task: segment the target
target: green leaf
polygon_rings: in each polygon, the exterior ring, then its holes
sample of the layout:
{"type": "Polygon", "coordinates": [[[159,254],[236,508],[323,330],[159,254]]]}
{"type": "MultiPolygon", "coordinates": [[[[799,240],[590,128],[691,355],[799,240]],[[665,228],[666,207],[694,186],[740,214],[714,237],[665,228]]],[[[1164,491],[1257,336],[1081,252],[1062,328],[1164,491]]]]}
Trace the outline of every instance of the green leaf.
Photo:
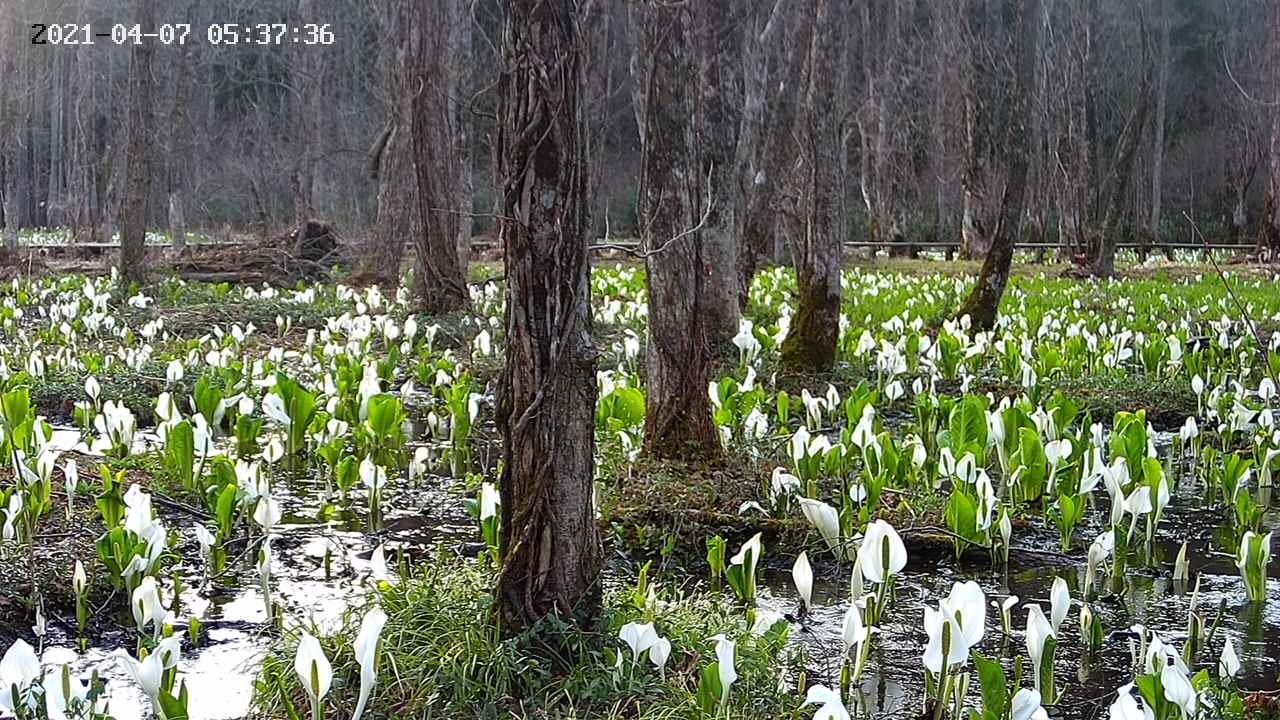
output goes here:
{"type": "Polygon", "coordinates": [[[974,652],[974,660],[980,681],[982,698],[986,716],[999,718],[1003,717],[1009,700],[1008,684],[1002,667],[999,662],[974,652]]]}

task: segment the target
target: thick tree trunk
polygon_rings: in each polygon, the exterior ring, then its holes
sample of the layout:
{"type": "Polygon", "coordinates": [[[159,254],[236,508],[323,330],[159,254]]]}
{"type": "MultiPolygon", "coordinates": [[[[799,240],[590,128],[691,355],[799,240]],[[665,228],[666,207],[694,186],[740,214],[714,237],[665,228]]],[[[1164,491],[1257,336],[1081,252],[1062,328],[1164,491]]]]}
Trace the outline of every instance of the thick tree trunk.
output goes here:
{"type": "Polygon", "coordinates": [[[1004,0],[1004,20],[1011,42],[1015,75],[1008,87],[1007,102],[1009,106],[1008,120],[1002,136],[1008,176],[994,233],[994,238],[974,288],[957,313],[959,317],[968,315],[974,328],[987,331],[994,326],[999,304],[1006,287],[1020,220],[1023,214],[1029,162],[1029,132],[1033,110],[1031,100],[1035,79],[1035,67],[1039,42],[1041,14],[1039,8],[1040,0],[1004,0]]]}
{"type": "Polygon", "coordinates": [[[413,89],[409,65],[414,49],[410,37],[412,5],[404,0],[385,0],[381,5],[380,23],[386,36],[395,40],[384,48],[380,58],[387,116],[385,127],[369,152],[369,174],[378,184],[376,218],[361,264],[361,271],[384,287],[396,287],[400,281],[400,270],[406,241],[415,237],[419,225],[417,198],[417,177],[414,169],[411,127],[413,89]]]}
{"type": "Polygon", "coordinates": [[[1272,123],[1269,150],[1270,179],[1268,212],[1263,218],[1263,226],[1268,228],[1267,246],[1270,250],[1270,258],[1273,262],[1280,258],[1280,2],[1274,5],[1271,38],[1272,70],[1270,79],[1272,84],[1272,101],[1270,109],[1272,123]]]}
{"type": "Polygon", "coordinates": [[[780,188],[787,184],[787,177],[795,159],[793,134],[799,93],[804,76],[812,30],[812,13],[806,12],[786,13],[796,4],[778,0],[759,35],[747,39],[748,49],[744,53],[744,117],[739,149],[739,182],[744,189],[743,211],[738,219],[738,286],[739,308],[746,309],[750,287],[760,260],[775,258],[777,239],[780,235],[777,201],[780,188]],[[768,72],[769,56],[778,54],[776,74],[768,72]]]}
{"type": "Polygon", "coordinates": [[[736,156],[742,109],[738,78],[740,56],[742,49],[742,21],[739,0],[703,0],[693,6],[699,59],[696,148],[700,150],[701,177],[709,180],[710,197],[703,200],[711,205],[701,235],[702,274],[705,282],[704,313],[707,338],[714,348],[728,346],[738,330],[739,318],[737,267],[738,244],[736,234],[736,156]]]}
{"type": "MultiPolygon", "coordinates": [[[[144,282],[146,275],[145,258],[146,252],[145,241],[147,206],[151,183],[150,162],[152,95],[152,59],[156,46],[149,41],[132,45],[129,75],[125,192],[120,205],[120,223],[121,240],[118,267],[121,277],[127,282],[144,282]]],[[[136,0],[136,21],[142,28],[143,33],[154,32],[155,0],[136,0]]]]}
{"type": "Polygon", "coordinates": [[[417,235],[417,261],[415,267],[415,294],[421,309],[428,314],[444,313],[465,307],[469,300],[464,269],[460,261],[457,244],[460,210],[453,207],[456,197],[451,181],[454,177],[453,139],[450,133],[448,83],[438,70],[448,47],[447,8],[411,2],[413,7],[412,34],[416,47],[413,57],[413,86],[420,88],[413,96],[412,141],[418,188],[418,206],[421,230],[417,235]]]}
{"type": "Polygon", "coordinates": [[[407,108],[394,120],[379,162],[376,219],[371,245],[364,260],[363,271],[387,287],[396,287],[400,281],[400,269],[407,240],[417,237],[420,230],[417,201],[417,179],[414,169],[407,108]]]}
{"type": "Polygon", "coordinates": [[[503,201],[500,215],[506,282],[506,363],[497,389],[497,425],[503,440],[503,472],[500,480],[502,569],[496,586],[497,612],[503,632],[509,636],[534,625],[550,613],[585,623],[599,613],[601,547],[594,520],[593,483],[596,356],[590,334],[590,290],[586,249],[590,230],[585,127],[581,102],[583,88],[582,45],[577,2],[546,3],[541,0],[504,0],[505,21],[495,157],[503,201]]]}
{"type": "Polygon", "coordinates": [[[646,361],[648,391],[644,445],[656,457],[691,457],[719,455],[721,448],[706,392],[710,361],[707,325],[708,290],[700,222],[705,224],[705,178],[701,177],[695,143],[695,96],[698,91],[698,72],[695,62],[693,12],[689,6],[648,0],[638,8],[639,30],[636,46],[640,106],[638,110],[643,159],[639,201],[642,246],[646,249],[647,293],[650,325],[646,361]]]}
{"type": "Polygon", "coordinates": [[[806,165],[797,209],[800,219],[792,250],[797,274],[797,306],[781,350],[783,365],[792,371],[826,371],[834,368],[840,323],[840,271],[843,243],[846,238],[846,219],[843,214],[842,123],[837,96],[845,63],[841,59],[844,3],[839,0],[815,0],[812,11],[814,28],[810,48],[809,73],[800,131],[803,155],[806,165]]]}

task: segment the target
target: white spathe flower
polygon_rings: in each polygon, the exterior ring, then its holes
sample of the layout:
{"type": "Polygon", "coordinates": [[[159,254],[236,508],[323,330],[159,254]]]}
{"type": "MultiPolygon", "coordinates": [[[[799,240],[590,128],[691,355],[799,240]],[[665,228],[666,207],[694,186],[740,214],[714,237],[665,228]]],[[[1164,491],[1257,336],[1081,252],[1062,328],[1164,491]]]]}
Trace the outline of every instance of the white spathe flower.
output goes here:
{"type": "Polygon", "coordinates": [[[122,649],[118,649],[116,653],[117,660],[124,668],[126,672],[151,700],[154,705],[158,701],[164,670],[163,660],[158,653],[152,653],[141,661],[135,659],[122,649]]]}
{"type": "Polygon", "coordinates": [[[872,630],[863,623],[861,611],[856,602],[852,602],[846,612],[842,627],[842,638],[846,654],[855,646],[859,646],[866,641],[872,630]]]}
{"type": "Polygon", "coordinates": [[[378,492],[386,483],[387,477],[385,469],[380,466],[375,464],[370,457],[366,456],[361,462],[359,466],[359,475],[364,486],[372,492],[378,492]]]}
{"type": "Polygon", "coordinates": [[[659,637],[649,648],[649,658],[652,663],[660,672],[664,671],[665,665],[670,655],[672,647],[668,639],[659,637]]]}
{"type": "Polygon", "coordinates": [[[727,701],[731,687],[738,677],[735,665],[736,642],[728,639],[724,634],[718,634],[708,639],[716,641],[715,652],[717,659],[717,669],[722,691],[721,702],[722,707],[727,701]]]}
{"type": "Polygon", "coordinates": [[[269,495],[264,495],[259,498],[253,514],[254,520],[263,528],[264,532],[269,533],[280,521],[282,516],[282,512],[278,502],[269,495]]]}
{"type": "Polygon", "coordinates": [[[197,524],[192,527],[200,548],[201,556],[208,558],[211,549],[216,543],[216,539],[213,533],[208,530],[204,525],[197,524]]]}
{"type": "Polygon", "coordinates": [[[17,639],[0,658],[0,709],[10,714],[15,714],[19,704],[23,703],[28,689],[40,676],[41,672],[40,662],[33,648],[22,639],[17,639]]]}
{"type": "Polygon", "coordinates": [[[133,592],[131,598],[131,609],[138,631],[142,632],[148,624],[152,624],[155,635],[158,637],[168,613],[160,596],[159,589],[154,576],[145,576],[133,592]]]}
{"type": "Polygon", "coordinates": [[[633,666],[638,663],[642,654],[650,649],[657,641],[659,637],[652,623],[640,623],[632,622],[622,626],[619,631],[619,638],[631,649],[633,666]]]}
{"type": "Polygon", "coordinates": [[[819,707],[814,716],[813,720],[850,720],[850,716],[838,692],[821,685],[810,686],[807,692],[805,705],[817,704],[819,707]]]}
{"type": "Polygon", "coordinates": [[[51,668],[46,672],[41,686],[44,692],[47,713],[49,720],[78,720],[86,715],[80,713],[72,714],[68,713],[68,705],[75,701],[84,705],[88,698],[89,686],[81,680],[71,675],[69,667],[64,665],[57,669],[51,668]]]}
{"type": "Polygon", "coordinates": [[[802,512],[811,525],[818,529],[827,545],[836,556],[840,558],[840,525],[838,511],[833,507],[821,501],[807,498],[798,497],[802,512]]]}
{"type": "Polygon", "coordinates": [[[807,557],[807,553],[802,551],[795,561],[792,570],[792,577],[798,592],[806,610],[810,610],[812,603],[813,575],[812,568],[807,557]]]}
{"type": "Polygon", "coordinates": [[[309,633],[304,631],[300,640],[295,658],[294,669],[304,689],[311,701],[313,709],[317,708],[329,690],[333,674],[331,665],[317,639],[309,633]]]}
{"type": "Polygon", "coordinates": [[[1046,644],[1049,638],[1056,638],[1053,627],[1038,604],[1029,604],[1025,638],[1026,645],[1038,691],[1044,691],[1039,686],[1041,674],[1042,660],[1046,644]]]}
{"type": "Polygon", "coordinates": [[[354,645],[354,653],[361,669],[361,682],[359,699],[351,720],[359,720],[362,716],[370,694],[377,680],[377,652],[378,640],[387,620],[387,615],[380,607],[374,607],[364,617],[354,645]]]}
{"type": "Polygon", "coordinates": [[[182,380],[184,376],[184,368],[182,363],[179,359],[174,359],[169,362],[166,369],[166,379],[168,383],[173,384],[182,380]]]}
{"type": "Polygon", "coordinates": [[[279,438],[272,438],[265,446],[263,452],[263,458],[269,465],[273,465],[282,459],[285,453],[285,449],[279,438]]]}
{"type": "Polygon", "coordinates": [[[904,544],[895,529],[886,521],[878,518],[869,524],[858,552],[858,558],[861,564],[863,575],[869,582],[884,583],[888,577],[900,573],[906,565],[907,555],[904,544]]]}
{"type": "Polygon", "coordinates": [[[500,494],[496,486],[493,483],[485,482],[482,483],[480,495],[479,519],[483,521],[496,516],[501,503],[500,494]]]}
{"type": "Polygon", "coordinates": [[[1059,633],[1060,627],[1068,613],[1070,605],[1070,595],[1066,581],[1060,577],[1056,577],[1053,583],[1050,595],[1051,605],[1050,619],[1055,637],[1059,633]]]}
{"type": "Polygon", "coordinates": [[[1233,638],[1227,636],[1220,658],[1218,666],[1218,672],[1221,679],[1227,679],[1234,678],[1239,672],[1241,668],[1241,663],[1236,652],[1233,638]]]}
{"type": "Polygon", "coordinates": [[[1133,682],[1123,686],[1117,690],[1117,699],[1109,706],[1109,720],[1154,720],[1154,715],[1144,702],[1134,696],[1132,692],[1134,688],[1133,682]]]}
{"type": "Polygon", "coordinates": [[[947,668],[965,664],[968,660],[970,649],[981,641],[985,631],[986,600],[980,586],[971,580],[963,583],[955,583],[947,598],[941,601],[937,610],[925,608],[925,626],[928,642],[923,657],[924,666],[936,675],[943,671],[943,643],[944,627],[949,627],[949,645],[945,659],[947,668]]]}
{"type": "Polygon", "coordinates": [[[1011,702],[1011,720],[1048,720],[1048,714],[1041,704],[1041,696],[1039,692],[1033,689],[1022,688],[1014,695],[1011,702]]]}
{"type": "Polygon", "coordinates": [[[1160,673],[1161,685],[1164,691],[1165,699],[1179,707],[1183,713],[1183,718],[1195,718],[1198,701],[1198,696],[1186,672],[1176,664],[1166,664],[1160,673]]]}
{"type": "Polygon", "coordinates": [[[73,592],[78,596],[83,596],[88,587],[87,582],[87,574],[81,561],[77,559],[74,566],[72,580],[73,592]]]}

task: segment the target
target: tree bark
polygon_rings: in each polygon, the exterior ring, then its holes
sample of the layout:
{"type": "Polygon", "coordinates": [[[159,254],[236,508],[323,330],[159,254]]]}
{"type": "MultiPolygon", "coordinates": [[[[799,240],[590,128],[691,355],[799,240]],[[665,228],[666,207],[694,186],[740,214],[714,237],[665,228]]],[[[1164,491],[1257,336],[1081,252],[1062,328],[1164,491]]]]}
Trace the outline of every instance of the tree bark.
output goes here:
{"type": "Polygon", "coordinates": [[[590,290],[586,249],[590,230],[585,127],[582,109],[583,72],[577,1],[504,0],[503,67],[499,83],[499,105],[495,155],[502,199],[500,234],[503,240],[506,287],[506,361],[497,392],[497,427],[503,439],[503,470],[500,480],[502,569],[497,582],[497,613],[503,633],[510,636],[534,625],[551,613],[585,624],[598,615],[601,595],[599,580],[602,551],[594,520],[593,483],[596,356],[590,334],[590,290]]]}
{"type": "Polygon", "coordinates": [[[738,331],[739,317],[737,270],[738,244],[736,234],[736,156],[742,109],[738,77],[739,62],[742,49],[742,19],[737,9],[742,0],[704,0],[694,5],[694,18],[699,54],[697,147],[700,152],[701,178],[709,178],[711,196],[703,200],[710,204],[701,236],[702,275],[705,279],[705,317],[707,338],[713,347],[727,347],[738,331]]]}
{"type": "Polygon", "coordinates": [[[417,179],[414,167],[411,129],[413,87],[410,78],[410,63],[414,49],[409,37],[411,5],[404,0],[384,0],[380,20],[385,36],[394,40],[384,48],[380,59],[387,117],[385,127],[369,153],[369,174],[378,183],[376,218],[361,265],[361,271],[383,286],[394,287],[398,285],[406,240],[417,237],[420,225],[417,201],[417,179]]]}
{"type": "Polygon", "coordinates": [[[739,217],[738,286],[739,308],[746,309],[751,284],[760,260],[773,258],[779,228],[777,220],[779,188],[787,184],[787,176],[795,160],[793,132],[812,31],[812,14],[808,12],[787,13],[787,0],[776,0],[768,19],[759,34],[747,38],[748,48],[744,53],[744,105],[743,128],[739,141],[739,181],[744,191],[743,210],[739,217]],[[775,55],[777,71],[769,73],[769,57],[775,55]]]}
{"type": "Polygon", "coordinates": [[[1276,3],[1273,8],[1271,39],[1271,68],[1272,99],[1270,110],[1272,124],[1269,147],[1270,181],[1267,211],[1262,220],[1262,225],[1269,230],[1266,244],[1270,252],[1270,258],[1273,262],[1280,258],[1280,3],[1276,3]]]}
{"type": "MultiPolygon", "coordinates": [[[[124,282],[144,282],[146,277],[145,258],[146,254],[145,239],[148,200],[151,186],[150,159],[152,96],[152,60],[155,50],[154,43],[145,40],[132,46],[129,76],[129,92],[127,126],[126,185],[120,208],[120,226],[121,240],[118,269],[124,282]]],[[[140,25],[144,34],[154,32],[155,17],[155,0],[135,0],[136,22],[140,25]]]]}
{"type": "Polygon", "coordinates": [[[695,143],[698,72],[694,55],[694,17],[689,5],[647,0],[638,7],[637,74],[642,162],[639,198],[640,207],[641,247],[645,248],[649,326],[646,360],[647,395],[644,448],[657,458],[715,457],[721,453],[720,437],[714,426],[706,390],[710,363],[708,335],[708,283],[703,230],[711,215],[705,212],[706,197],[695,143]]]}
{"type": "Polygon", "coordinates": [[[783,365],[791,371],[827,371],[834,367],[838,340],[841,296],[840,275],[843,243],[847,236],[846,219],[843,212],[843,149],[842,124],[837,95],[844,69],[841,46],[844,35],[844,3],[839,0],[815,0],[813,6],[813,31],[810,45],[809,78],[803,105],[803,117],[799,130],[805,167],[797,206],[798,222],[792,248],[797,278],[797,306],[781,350],[783,365]]]}
{"type": "Polygon", "coordinates": [[[413,12],[411,34],[416,45],[413,63],[413,86],[420,89],[413,95],[412,136],[415,169],[418,183],[418,207],[421,229],[417,236],[417,261],[415,267],[415,295],[420,308],[428,314],[440,314],[465,307],[469,300],[464,269],[460,261],[457,242],[460,210],[455,208],[453,139],[451,132],[449,85],[441,70],[449,40],[447,8],[411,1],[413,12]]]}
{"type": "Polygon", "coordinates": [[[1171,0],[1166,0],[1161,3],[1160,58],[1152,161],[1151,188],[1151,211],[1149,229],[1152,236],[1158,241],[1161,237],[1163,178],[1163,167],[1165,144],[1169,77],[1171,58],[1171,0]]]}
{"type": "Polygon", "coordinates": [[[474,77],[476,73],[472,52],[474,29],[469,7],[471,3],[466,0],[448,0],[450,36],[449,45],[450,49],[447,70],[451,83],[449,106],[451,110],[451,140],[453,144],[454,198],[452,205],[457,212],[456,243],[460,266],[465,270],[470,262],[474,221],[472,214],[475,190],[474,169],[473,117],[471,103],[475,85],[474,77]]]}
{"type": "Polygon", "coordinates": [[[1003,141],[1006,166],[1009,170],[991,245],[974,288],[957,313],[958,317],[969,316],[973,327],[980,330],[988,330],[994,327],[999,304],[1006,287],[1020,220],[1023,214],[1029,162],[1029,131],[1033,110],[1031,100],[1035,79],[1035,67],[1040,35],[1040,0],[1006,0],[1003,9],[1004,21],[1011,44],[1015,73],[1009,85],[1007,95],[1009,108],[1003,141]]]}

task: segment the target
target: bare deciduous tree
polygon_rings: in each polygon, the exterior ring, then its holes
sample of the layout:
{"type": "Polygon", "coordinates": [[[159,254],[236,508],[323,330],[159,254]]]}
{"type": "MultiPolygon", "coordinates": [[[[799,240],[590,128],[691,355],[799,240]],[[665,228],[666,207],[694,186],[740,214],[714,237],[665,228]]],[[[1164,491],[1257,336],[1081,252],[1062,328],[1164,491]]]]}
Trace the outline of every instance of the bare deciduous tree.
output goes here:
{"type": "Polygon", "coordinates": [[[457,198],[458,166],[455,144],[451,91],[453,84],[444,69],[450,49],[449,19],[453,16],[446,4],[409,2],[412,12],[410,35],[415,44],[411,77],[413,166],[416,172],[418,208],[421,228],[417,234],[417,261],[415,265],[415,295],[421,308],[427,313],[443,313],[464,307],[469,299],[464,271],[458,253],[459,218],[461,213],[471,211],[454,207],[457,198]]]}
{"type": "Polygon", "coordinates": [[[500,481],[503,566],[497,584],[497,610],[503,631],[512,635],[539,622],[549,613],[585,621],[598,613],[601,591],[598,581],[602,553],[594,518],[593,492],[596,355],[590,335],[590,290],[586,249],[590,231],[586,132],[582,106],[584,42],[579,29],[579,7],[577,1],[504,0],[503,68],[500,80],[496,154],[502,199],[500,229],[505,255],[507,343],[496,403],[497,426],[503,439],[503,471],[500,481]]]}
{"type": "Polygon", "coordinates": [[[637,90],[642,156],[639,204],[642,246],[646,252],[649,335],[646,358],[648,391],[644,444],[647,452],[659,457],[716,456],[722,451],[706,393],[710,362],[707,322],[709,292],[702,235],[714,203],[710,179],[702,176],[695,141],[695,104],[698,87],[693,12],[690,5],[648,0],[636,7],[632,25],[638,34],[633,68],[637,90]]]}
{"type": "MultiPolygon", "coordinates": [[[[146,257],[145,235],[147,223],[147,207],[151,184],[151,130],[153,77],[151,68],[156,45],[149,42],[138,42],[132,46],[129,73],[128,121],[126,160],[126,185],[120,208],[120,228],[121,240],[118,267],[121,276],[129,281],[144,281],[146,274],[146,257]]],[[[136,0],[135,21],[145,33],[154,32],[155,16],[155,0],[136,0]]]]}
{"type": "Polygon", "coordinates": [[[843,124],[837,97],[845,66],[841,42],[845,29],[845,3],[840,0],[815,0],[812,6],[813,28],[809,59],[809,70],[801,120],[796,130],[805,167],[798,173],[795,232],[791,242],[797,278],[797,308],[781,350],[784,365],[792,370],[825,371],[834,366],[839,329],[841,249],[847,235],[847,223],[843,210],[843,124]]]}
{"type": "Polygon", "coordinates": [[[993,328],[1000,301],[1006,287],[1015,244],[1025,204],[1025,193],[1030,155],[1030,129],[1033,112],[1032,101],[1035,79],[1035,70],[1042,20],[1038,0],[1005,0],[1002,12],[1013,72],[1005,87],[1004,101],[1008,109],[1001,137],[1008,175],[990,247],[973,290],[957,312],[959,316],[969,315],[974,328],[985,330],[993,328]]]}

